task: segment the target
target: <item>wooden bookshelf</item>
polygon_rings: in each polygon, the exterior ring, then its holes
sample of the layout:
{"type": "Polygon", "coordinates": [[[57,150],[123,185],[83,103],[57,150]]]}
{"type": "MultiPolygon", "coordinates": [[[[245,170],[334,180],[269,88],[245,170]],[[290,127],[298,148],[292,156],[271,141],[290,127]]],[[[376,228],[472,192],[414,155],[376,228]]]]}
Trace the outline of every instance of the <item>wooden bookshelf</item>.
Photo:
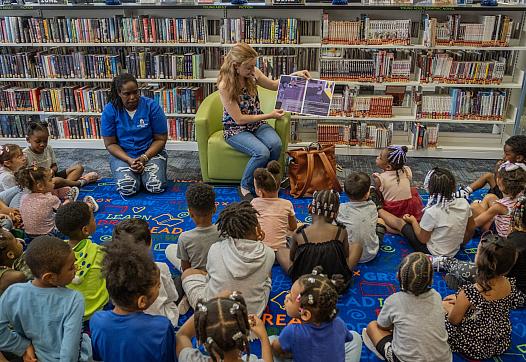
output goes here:
{"type": "MultiPolygon", "coordinates": [[[[360,94],[382,94],[387,86],[405,86],[409,97],[411,89],[438,94],[447,94],[453,88],[477,91],[497,89],[509,92],[507,110],[501,119],[438,119],[417,117],[414,103],[400,107],[393,107],[393,117],[358,117],[342,116],[316,117],[292,115],[294,122],[358,122],[410,124],[414,122],[446,125],[450,127],[462,126],[459,131],[439,131],[439,146],[435,148],[411,150],[410,155],[422,157],[457,157],[496,158],[501,156],[503,143],[507,137],[522,130],[521,121],[524,117],[524,100],[526,96],[526,27],[526,4],[485,7],[478,5],[372,5],[353,3],[343,6],[333,6],[328,3],[308,3],[304,5],[270,5],[263,3],[251,3],[240,5],[218,3],[203,5],[185,4],[142,4],[126,3],[116,6],[107,6],[101,3],[87,4],[33,4],[0,6],[0,17],[71,18],[137,18],[145,15],[154,18],[192,18],[197,13],[213,21],[246,17],[278,19],[290,17],[314,24],[313,30],[299,36],[299,44],[256,42],[250,44],[264,56],[295,56],[297,62],[300,51],[316,53],[304,53],[305,62],[312,61],[315,66],[310,68],[313,77],[320,78],[320,60],[327,59],[321,52],[333,50],[337,52],[368,51],[408,52],[412,58],[411,77],[406,81],[372,82],[337,80],[337,93],[344,86],[355,87],[360,94]],[[508,52],[513,59],[508,61],[505,74],[500,83],[487,84],[443,82],[435,81],[427,83],[421,81],[420,70],[416,66],[416,56],[425,52],[480,52],[484,54],[488,52],[508,52]],[[423,37],[422,17],[425,13],[442,21],[450,14],[459,14],[468,23],[479,23],[481,18],[501,14],[517,22],[512,38],[507,46],[474,46],[442,45],[426,46],[423,37]],[[342,44],[323,41],[323,28],[324,14],[328,14],[329,21],[355,21],[362,13],[379,20],[411,19],[418,29],[407,44],[342,44]],[[311,54],[317,54],[316,59],[309,58],[311,54]]],[[[159,54],[192,49],[214,58],[234,45],[221,39],[220,34],[214,30],[209,33],[207,42],[144,41],[70,42],[0,42],[4,53],[14,54],[18,52],[91,51],[87,54],[113,54],[120,50],[136,52],[152,49],[159,54]]],[[[27,78],[3,76],[0,80],[0,87],[8,85],[27,88],[39,86],[49,88],[80,85],[109,87],[112,77],[94,78],[35,77],[27,78]]],[[[198,79],[137,78],[141,85],[156,88],[182,86],[195,86],[212,87],[216,83],[218,66],[205,69],[205,77],[198,79]]],[[[0,111],[0,116],[79,117],[99,117],[101,112],[76,112],[0,111]]],[[[97,139],[55,139],[50,142],[54,147],[104,149],[102,141],[97,139]]],[[[346,154],[378,154],[375,148],[339,145],[336,152],[346,154]]],[[[171,150],[197,150],[197,143],[189,141],[169,141],[167,147],[171,150]]],[[[408,133],[398,130],[393,133],[393,144],[408,144],[408,133]]],[[[167,113],[168,118],[194,118],[195,114],[167,113]]],[[[26,143],[23,138],[3,138],[4,142],[26,143]]],[[[312,141],[308,134],[302,143],[290,144],[291,149],[312,141]]]]}

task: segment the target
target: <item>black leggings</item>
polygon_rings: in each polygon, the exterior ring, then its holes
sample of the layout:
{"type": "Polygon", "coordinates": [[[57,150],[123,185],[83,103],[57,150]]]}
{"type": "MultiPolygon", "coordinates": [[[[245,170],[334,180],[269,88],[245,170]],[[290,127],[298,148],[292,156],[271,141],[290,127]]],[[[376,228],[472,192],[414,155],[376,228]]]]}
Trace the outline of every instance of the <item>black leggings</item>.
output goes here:
{"type": "Polygon", "coordinates": [[[426,245],[426,244],[421,243],[418,239],[415,233],[411,224],[406,223],[402,229],[401,230],[401,234],[406,238],[413,249],[418,252],[422,252],[426,254],[431,254],[426,245]]]}

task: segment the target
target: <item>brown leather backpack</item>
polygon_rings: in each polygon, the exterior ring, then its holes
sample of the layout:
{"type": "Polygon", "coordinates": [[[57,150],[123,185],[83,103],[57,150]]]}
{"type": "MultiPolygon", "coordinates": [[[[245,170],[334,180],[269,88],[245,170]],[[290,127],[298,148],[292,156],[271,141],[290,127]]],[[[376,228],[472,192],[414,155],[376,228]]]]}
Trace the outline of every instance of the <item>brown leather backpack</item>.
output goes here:
{"type": "Polygon", "coordinates": [[[307,147],[289,151],[287,153],[292,159],[289,164],[288,168],[288,172],[291,190],[290,194],[296,198],[304,196],[311,196],[315,191],[331,189],[341,193],[342,189],[336,175],[335,148],[334,144],[323,148],[319,143],[313,143],[307,147]]]}

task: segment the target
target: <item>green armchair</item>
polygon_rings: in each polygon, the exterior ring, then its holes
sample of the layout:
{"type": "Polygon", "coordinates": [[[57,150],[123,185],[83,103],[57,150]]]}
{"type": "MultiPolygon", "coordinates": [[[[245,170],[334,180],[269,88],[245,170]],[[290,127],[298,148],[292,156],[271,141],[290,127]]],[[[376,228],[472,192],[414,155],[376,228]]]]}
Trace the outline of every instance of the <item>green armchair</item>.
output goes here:
{"type": "MultiPolygon", "coordinates": [[[[237,183],[241,180],[243,172],[249,159],[249,156],[236,150],[226,143],[223,136],[222,118],[223,112],[223,106],[217,91],[208,96],[202,103],[197,112],[195,120],[195,132],[198,145],[198,149],[201,171],[204,182],[221,183],[237,183]]],[[[279,162],[284,170],[285,152],[287,149],[290,138],[290,114],[288,113],[280,120],[267,120],[268,124],[275,128],[281,139],[283,147],[279,162]]],[[[270,113],[274,108],[276,96],[276,92],[259,87],[258,88],[259,97],[263,113],[270,113]]]]}

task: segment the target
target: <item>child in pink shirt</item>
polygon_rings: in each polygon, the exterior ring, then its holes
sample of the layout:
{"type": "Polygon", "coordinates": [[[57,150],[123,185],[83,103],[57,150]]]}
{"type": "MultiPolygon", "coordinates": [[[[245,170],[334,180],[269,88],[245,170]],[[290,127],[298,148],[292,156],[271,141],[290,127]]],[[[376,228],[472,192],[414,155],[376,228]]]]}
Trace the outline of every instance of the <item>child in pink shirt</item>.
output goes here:
{"type": "Polygon", "coordinates": [[[287,258],[289,257],[286,251],[286,236],[297,228],[297,223],[293,206],[289,200],[282,199],[278,196],[280,184],[279,180],[280,168],[278,161],[272,161],[268,163],[267,168],[259,168],[254,171],[254,182],[256,193],[258,197],[251,201],[252,206],[259,212],[258,220],[265,235],[263,242],[275,251],[277,260],[281,265],[280,257],[287,258]],[[280,249],[284,249],[285,253],[281,256],[280,249]]]}
{"type": "Polygon", "coordinates": [[[374,173],[373,178],[377,189],[381,194],[383,198],[383,209],[400,218],[407,214],[413,215],[417,220],[421,219],[424,206],[416,188],[411,187],[412,175],[411,169],[405,165],[406,161],[406,154],[409,149],[405,146],[389,146],[382,150],[376,160],[376,165],[382,169],[383,173],[374,173]]]}

